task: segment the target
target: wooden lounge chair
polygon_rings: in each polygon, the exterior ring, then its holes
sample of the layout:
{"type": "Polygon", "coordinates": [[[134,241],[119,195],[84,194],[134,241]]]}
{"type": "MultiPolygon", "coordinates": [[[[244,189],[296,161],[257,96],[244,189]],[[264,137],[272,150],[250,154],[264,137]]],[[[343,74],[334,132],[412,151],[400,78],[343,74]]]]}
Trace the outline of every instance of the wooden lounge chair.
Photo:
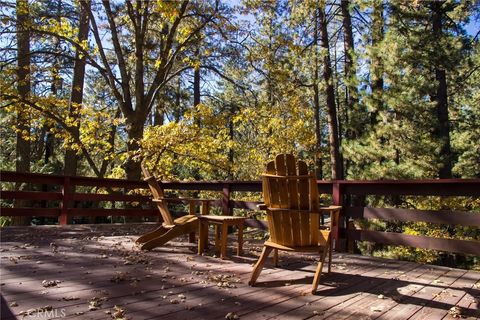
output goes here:
{"type": "Polygon", "coordinates": [[[270,238],[264,243],[263,251],[253,269],[249,284],[253,286],[257,279],[269,254],[274,250],[274,265],[278,265],[278,250],[305,252],[320,252],[321,258],[314,276],[312,287],[312,294],[316,291],[327,253],[329,253],[328,271],[330,273],[332,244],[331,233],[332,228],[338,227],[339,206],[320,207],[317,184],[314,175],[308,172],[307,165],[302,161],[296,162],[294,156],[289,154],[279,154],[274,161],[268,163],[266,173],[262,177],[263,194],[267,215],[267,220],[270,234],[270,238]],[[320,224],[320,216],[325,213],[330,213],[330,227],[322,230],[320,224]]]}
{"type": "Polygon", "coordinates": [[[200,201],[202,202],[202,212],[204,215],[209,208],[209,200],[191,199],[180,199],[183,200],[188,200],[190,203],[190,214],[182,216],[176,219],[173,219],[168,208],[167,203],[169,199],[164,197],[164,192],[157,180],[150,173],[146,168],[142,166],[143,173],[153,196],[152,200],[158,208],[163,219],[163,223],[160,227],[153,231],[143,235],[136,240],[136,244],[141,245],[141,249],[148,250],[161,246],[173,239],[182,235],[189,234],[190,236],[190,242],[194,242],[195,238],[195,232],[197,232],[199,227],[198,217],[194,214],[195,204],[200,201]]]}

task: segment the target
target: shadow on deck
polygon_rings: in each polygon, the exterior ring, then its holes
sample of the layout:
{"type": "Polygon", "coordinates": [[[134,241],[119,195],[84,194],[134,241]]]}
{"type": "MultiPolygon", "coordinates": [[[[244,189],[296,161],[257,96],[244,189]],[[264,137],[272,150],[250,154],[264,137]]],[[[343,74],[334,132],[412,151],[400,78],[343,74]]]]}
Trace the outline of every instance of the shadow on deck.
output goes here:
{"type": "MultiPolygon", "coordinates": [[[[308,294],[316,264],[314,256],[291,254],[280,255],[281,268],[266,267],[260,276],[256,288],[247,285],[252,266],[261,250],[262,242],[246,238],[244,256],[232,256],[230,260],[221,260],[210,254],[202,256],[196,255],[196,247],[183,239],[150,252],[141,252],[132,244],[135,238],[147,230],[153,229],[155,225],[82,225],[3,228],[1,235],[1,319],[41,319],[54,318],[95,319],[224,319],[227,314],[234,313],[242,319],[304,319],[313,317],[323,319],[428,319],[479,318],[480,272],[345,254],[334,254],[332,273],[322,276],[318,292],[314,295],[308,294]]],[[[235,244],[232,237],[229,244],[231,250],[235,244]]]]}

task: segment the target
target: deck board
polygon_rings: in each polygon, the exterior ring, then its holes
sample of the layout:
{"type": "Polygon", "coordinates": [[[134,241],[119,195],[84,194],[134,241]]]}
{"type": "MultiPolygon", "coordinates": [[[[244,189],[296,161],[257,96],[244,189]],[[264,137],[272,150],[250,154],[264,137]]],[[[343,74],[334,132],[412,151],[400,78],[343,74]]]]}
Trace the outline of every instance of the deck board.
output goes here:
{"type": "MultiPolygon", "coordinates": [[[[383,277],[391,273],[385,273],[384,266],[375,264],[372,268],[364,270],[359,273],[351,275],[347,275],[346,280],[342,281],[337,287],[327,289],[321,288],[316,295],[310,295],[306,296],[301,299],[292,299],[288,305],[283,308],[288,311],[275,317],[277,319],[304,319],[316,314],[323,316],[325,311],[365,291],[367,291],[373,286],[378,285],[384,281],[383,277]]],[[[392,262],[396,269],[407,263],[398,261],[392,262]]]]}
{"type": "MultiPolygon", "coordinates": [[[[455,319],[450,309],[457,306],[463,316],[472,319],[479,318],[480,276],[479,272],[346,254],[334,254],[332,273],[322,275],[318,291],[315,295],[309,293],[316,264],[315,256],[291,253],[281,254],[280,267],[274,268],[269,260],[258,280],[256,288],[247,285],[252,267],[262,249],[262,241],[246,238],[244,256],[232,256],[227,261],[216,258],[213,251],[201,256],[197,255],[195,244],[189,244],[186,237],[150,252],[141,252],[134,246],[134,239],[139,235],[154,228],[153,224],[123,225],[12,227],[2,229],[0,257],[1,318],[6,320],[35,318],[108,319],[116,306],[123,308],[127,319],[225,319],[226,314],[233,312],[243,319],[306,319],[310,318],[331,319],[455,319]],[[89,310],[89,301],[95,297],[103,300],[97,310],[89,310]],[[221,276],[228,277],[229,288],[219,284],[221,276]],[[43,280],[60,282],[49,288],[42,285],[43,280]],[[29,310],[33,313],[25,318],[21,313],[29,310]],[[52,308],[46,312],[39,310],[45,307],[52,308]]],[[[236,244],[233,235],[229,241],[229,248],[232,253],[236,244]]]]}

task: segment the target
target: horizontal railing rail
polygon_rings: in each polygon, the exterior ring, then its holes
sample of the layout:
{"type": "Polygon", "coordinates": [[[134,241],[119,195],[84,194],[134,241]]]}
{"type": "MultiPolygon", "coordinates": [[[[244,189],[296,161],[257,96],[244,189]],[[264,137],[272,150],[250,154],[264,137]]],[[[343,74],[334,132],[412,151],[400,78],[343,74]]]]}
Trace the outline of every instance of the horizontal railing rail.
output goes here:
{"type": "MultiPolygon", "coordinates": [[[[352,221],[359,219],[410,222],[425,222],[441,225],[457,225],[474,228],[480,228],[480,212],[474,212],[446,210],[422,210],[406,208],[378,208],[349,206],[347,199],[352,196],[456,196],[480,198],[480,179],[445,179],[441,180],[398,180],[352,181],[341,180],[329,181],[317,181],[320,193],[331,195],[332,204],[343,206],[341,227],[335,237],[349,241],[368,241],[391,245],[400,245],[478,255],[480,257],[480,242],[475,239],[456,239],[427,237],[422,235],[410,235],[399,233],[357,229],[351,229],[352,221]]],[[[60,224],[66,224],[69,217],[92,216],[124,216],[128,217],[149,216],[160,216],[157,210],[150,206],[150,199],[147,182],[141,181],[133,181],[118,179],[54,175],[0,171],[0,179],[2,186],[0,200],[19,201],[23,204],[30,202],[29,207],[5,206],[0,207],[0,216],[34,216],[57,217],[60,224]],[[81,203],[120,202],[134,204],[120,208],[105,209],[98,205],[91,208],[77,206],[81,203]],[[21,184],[28,185],[19,190],[8,189],[6,183],[14,183],[17,187],[21,184]],[[85,187],[93,188],[95,192],[85,192],[85,187]]],[[[210,202],[210,207],[221,207],[222,214],[229,215],[236,209],[258,210],[259,201],[243,201],[231,199],[232,192],[246,192],[261,193],[261,181],[166,181],[161,183],[166,190],[187,191],[217,191],[219,196],[210,202]]],[[[246,225],[266,229],[265,221],[249,219],[246,225]]],[[[186,202],[179,198],[172,202],[186,202]]],[[[336,241],[339,250],[341,241],[336,241]]]]}
{"type": "MultiPolygon", "coordinates": [[[[56,207],[45,206],[27,207],[0,207],[0,216],[17,216],[58,217],[60,224],[66,224],[69,217],[116,216],[155,216],[160,217],[158,211],[150,206],[150,196],[128,193],[144,189],[149,194],[147,182],[141,181],[75,176],[67,176],[31,173],[20,173],[8,171],[0,171],[0,178],[2,185],[2,191],[0,195],[0,199],[9,200],[49,201],[49,205],[56,200],[56,207]],[[98,208],[80,208],[74,207],[74,202],[115,202],[136,203],[136,207],[106,209],[98,208]],[[22,188],[22,190],[5,190],[4,184],[9,182],[19,184],[29,184],[31,188],[22,188]],[[98,189],[102,188],[104,193],[90,193],[75,191],[79,187],[93,187],[98,189]],[[36,189],[43,189],[47,185],[52,191],[32,191],[27,189],[34,189],[32,185],[38,185],[36,189]]],[[[161,186],[167,190],[192,191],[219,191],[219,199],[212,199],[209,207],[220,207],[223,214],[231,214],[234,208],[240,209],[257,210],[258,201],[242,201],[229,199],[231,192],[261,192],[261,183],[257,181],[164,181],[161,186]]],[[[172,198],[169,202],[186,203],[185,200],[172,198]]],[[[259,226],[266,227],[264,223],[259,226]]],[[[200,200],[196,204],[201,205],[200,200]]]]}

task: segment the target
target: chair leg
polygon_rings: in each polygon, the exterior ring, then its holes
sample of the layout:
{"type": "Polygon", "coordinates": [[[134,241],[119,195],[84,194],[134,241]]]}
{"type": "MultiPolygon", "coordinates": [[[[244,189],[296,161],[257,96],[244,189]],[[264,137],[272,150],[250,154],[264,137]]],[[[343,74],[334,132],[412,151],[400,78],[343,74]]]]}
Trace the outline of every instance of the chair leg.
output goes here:
{"type": "Polygon", "coordinates": [[[215,242],[215,251],[217,255],[220,255],[221,242],[220,239],[220,225],[215,224],[214,226],[215,242]]]}
{"type": "Polygon", "coordinates": [[[257,279],[261,272],[266,259],[273,249],[274,248],[270,247],[264,246],[264,247],[260,256],[258,260],[253,269],[250,281],[249,280],[249,285],[252,286],[254,285],[257,279]]]}
{"type": "Polygon", "coordinates": [[[227,223],[223,223],[222,225],[221,238],[221,247],[220,245],[221,250],[220,255],[221,259],[226,259],[227,254],[228,230],[228,225],[227,223]]]}
{"type": "Polygon", "coordinates": [[[329,247],[328,245],[325,247],[324,248],[321,257],[321,259],[317,267],[314,277],[312,285],[312,294],[313,294],[317,291],[318,285],[322,271],[324,263],[326,256],[327,251],[329,247]]]}
{"type": "Polygon", "coordinates": [[[277,267],[278,267],[279,256],[278,253],[278,249],[274,249],[273,262],[274,266],[277,267]]]}
{"type": "Polygon", "coordinates": [[[243,223],[242,223],[238,225],[238,236],[237,251],[237,255],[240,256],[243,252],[243,227],[244,229],[243,223]]]}
{"type": "Polygon", "coordinates": [[[202,254],[208,244],[208,223],[204,222],[199,222],[199,227],[198,246],[198,254],[202,254]]]}
{"type": "Polygon", "coordinates": [[[169,229],[166,228],[162,226],[161,226],[156,229],[139,237],[135,242],[137,244],[142,244],[147,242],[151,240],[161,236],[169,230],[169,229]]]}
{"type": "Polygon", "coordinates": [[[332,254],[333,244],[333,240],[332,242],[330,238],[328,247],[329,249],[329,254],[328,269],[328,273],[332,272],[331,271],[332,254]]]}
{"type": "Polygon", "coordinates": [[[165,233],[158,237],[148,241],[144,243],[141,247],[142,250],[150,250],[156,247],[162,246],[169,241],[184,234],[188,233],[193,232],[197,229],[198,225],[196,223],[191,225],[186,225],[176,226],[169,230],[165,233]]]}

